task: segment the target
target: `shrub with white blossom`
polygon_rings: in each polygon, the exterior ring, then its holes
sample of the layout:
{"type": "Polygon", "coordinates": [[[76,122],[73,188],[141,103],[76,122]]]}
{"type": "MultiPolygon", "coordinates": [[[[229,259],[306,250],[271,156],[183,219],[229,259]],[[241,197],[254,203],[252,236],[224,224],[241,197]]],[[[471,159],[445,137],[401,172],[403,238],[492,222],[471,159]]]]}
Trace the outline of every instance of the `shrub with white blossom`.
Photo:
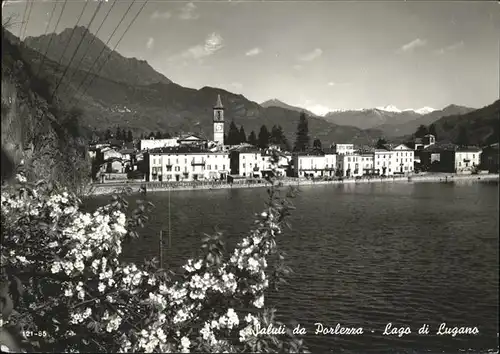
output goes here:
{"type": "Polygon", "coordinates": [[[145,224],[151,204],[138,201],[139,207],[127,216],[128,202],[119,194],[114,196],[111,204],[98,208],[93,214],[80,210],[81,201],[75,196],[43,183],[31,184],[23,180],[16,185],[2,190],[1,203],[2,248],[1,255],[2,285],[2,325],[12,333],[23,334],[18,339],[27,351],[102,352],[306,352],[300,339],[293,336],[289,329],[285,335],[255,335],[255,329],[282,325],[275,320],[274,310],[266,307],[266,296],[271,289],[276,289],[290,269],[284,265],[284,254],[278,250],[276,239],[282,232],[292,206],[287,199],[280,197],[277,178],[270,178],[269,201],[264,211],[258,216],[253,229],[231,252],[226,252],[220,233],[205,235],[202,241],[203,256],[199,259],[191,259],[177,272],[160,269],[155,259],[140,265],[123,261],[120,256],[127,241],[138,236],[137,229],[145,224]]]}

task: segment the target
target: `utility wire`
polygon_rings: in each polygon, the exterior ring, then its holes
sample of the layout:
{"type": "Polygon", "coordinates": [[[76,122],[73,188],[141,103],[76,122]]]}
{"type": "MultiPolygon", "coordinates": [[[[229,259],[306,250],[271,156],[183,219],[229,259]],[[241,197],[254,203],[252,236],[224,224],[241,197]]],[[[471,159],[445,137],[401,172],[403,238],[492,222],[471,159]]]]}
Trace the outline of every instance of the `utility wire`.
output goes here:
{"type": "MultiPolygon", "coordinates": [[[[85,32],[83,36],[81,38],[68,64],[67,64],[62,76],[56,86],[52,95],[52,100],[55,95],[58,89],[62,82],[64,77],[67,73],[84,39],[87,33],[85,32]]],[[[100,1],[97,6],[96,10],[94,12],[92,17],[87,26],[87,30],[89,29],[97,14],[103,3],[104,2],[100,1]]],[[[83,54],[82,57],[83,59],[83,54]]]]}
{"type": "MultiPolygon", "coordinates": [[[[37,77],[39,75],[42,69],[42,67],[45,61],[49,48],[57,30],[57,28],[64,12],[68,0],[65,0],[63,4],[62,9],[60,13],[54,29],[54,34],[50,36],[49,42],[47,46],[40,65],[37,73],[37,77]]],[[[53,8],[55,11],[55,7],[57,3],[57,2],[54,3],[54,8],[53,8]]]]}
{"type": "Polygon", "coordinates": [[[20,27],[19,34],[19,40],[21,40],[21,36],[23,29],[26,16],[26,15],[28,8],[29,3],[27,2],[26,1],[26,5],[24,10],[20,27]]]}
{"type": "MultiPolygon", "coordinates": [[[[69,46],[69,45],[71,42],[76,29],[87,7],[89,3],[89,1],[86,1],[81,13],[80,14],[76,23],[71,32],[70,37],[66,44],[64,49],[63,50],[61,57],[58,62],[56,70],[56,72],[58,71],[60,66],[62,65],[62,60],[63,62],[64,55],[69,46]]],[[[55,91],[52,96],[53,97],[55,91]]],[[[62,76],[61,79],[62,81],[62,76]]]]}
{"type": "MultiPolygon", "coordinates": [[[[82,63],[86,53],[87,53],[89,48],[91,48],[96,39],[99,32],[110,14],[113,8],[116,4],[118,0],[114,0],[110,8],[106,14],[100,25],[94,34],[90,43],[87,48],[87,50],[84,55],[83,54],[81,58],[77,65],[75,65],[76,68],[80,67],[82,63]]],[[[67,80],[71,81],[71,80],[75,74],[73,71],[73,75],[67,80]]],[[[88,77],[88,71],[87,74],[84,78],[82,82],[88,77]]],[[[101,52],[96,59],[97,61],[100,56],[102,52],[101,50],[101,52]]],[[[92,68],[93,66],[95,64],[92,64],[92,68]]]]}
{"type": "MultiPolygon", "coordinates": [[[[93,75],[93,76],[81,95],[83,96],[86,92],[96,77],[100,72],[105,64],[109,59],[111,55],[115,50],[136,19],[142,11],[145,6],[149,0],[146,0],[142,6],[129,24],[120,38],[113,48],[108,54],[104,61],[102,63],[99,68],[93,75]]],[[[101,54],[106,49],[108,44],[116,31],[127,15],[135,1],[133,0],[129,7],[125,13],[117,26],[106,43],[106,44],[101,51],[101,54]]],[[[76,92],[75,97],[79,90],[83,85],[84,81],[82,81],[82,84],[77,88],[76,92]]],[[[90,74],[92,67],[87,73],[90,74]]],[[[95,64],[97,63],[97,59],[94,63],[95,64]]]]}
{"type": "Polygon", "coordinates": [[[29,0],[29,8],[26,20],[26,23],[24,25],[24,30],[22,36],[20,38],[21,41],[23,36],[24,38],[26,33],[30,17],[33,6],[34,1],[33,0],[29,0]]]}

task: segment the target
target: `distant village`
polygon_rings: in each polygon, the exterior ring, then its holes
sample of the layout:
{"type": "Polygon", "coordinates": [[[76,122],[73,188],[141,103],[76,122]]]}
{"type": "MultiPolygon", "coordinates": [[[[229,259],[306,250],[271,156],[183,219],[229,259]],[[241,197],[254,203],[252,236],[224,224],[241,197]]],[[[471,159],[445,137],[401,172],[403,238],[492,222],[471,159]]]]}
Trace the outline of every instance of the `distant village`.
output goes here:
{"type": "Polygon", "coordinates": [[[225,141],[225,125],[224,108],[219,95],[213,110],[213,140],[207,140],[195,134],[183,134],[175,137],[165,138],[153,138],[125,142],[111,138],[104,142],[93,142],[89,148],[89,153],[93,163],[93,178],[95,182],[104,183],[132,181],[157,182],[207,181],[222,181],[231,183],[264,178],[271,174],[288,177],[331,180],[335,179],[407,176],[423,172],[441,172],[463,174],[488,173],[497,173],[499,169],[498,143],[485,147],[458,146],[453,144],[438,144],[434,135],[430,134],[406,144],[393,144],[379,143],[375,146],[356,146],[351,143],[334,143],[326,149],[316,144],[302,151],[286,151],[282,145],[270,144],[264,148],[248,143],[229,145],[225,141]],[[278,151],[279,160],[273,172],[271,158],[272,151],[278,151]]]}

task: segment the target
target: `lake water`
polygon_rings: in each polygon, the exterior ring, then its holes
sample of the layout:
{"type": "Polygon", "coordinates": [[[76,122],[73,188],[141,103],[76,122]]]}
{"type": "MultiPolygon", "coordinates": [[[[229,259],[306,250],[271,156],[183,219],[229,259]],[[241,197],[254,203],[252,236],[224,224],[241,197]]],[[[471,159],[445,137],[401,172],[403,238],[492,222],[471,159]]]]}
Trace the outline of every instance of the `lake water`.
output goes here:
{"type": "MultiPolygon", "coordinates": [[[[369,353],[376,352],[405,353],[455,353],[465,351],[479,352],[498,348],[498,182],[490,183],[426,183],[404,184],[395,183],[304,186],[294,202],[296,208],[291,219],[292,229],[281,235],[278,244],[288,255],[288,261],[294,272],[281,292],[272,296],[271,301],[283,321],[296,321],[308,330],[305,342],[313,352],[369,353]],[[328,327],[335,327],[337,323],[351,327],[363,327],[364,335],[314,335],[317,321],[328,327]],[[478,327],[479,335],[435,335],[442,322],[448,327],[478,327]],[[389,321],[396,327],[409,326],[412,333],[402,337],[381,335],[389,321]],[[430,326],[429,335],[420,335],[416,332],[424,323],[430,326]]],[[[127,257],[138,261],[158,255],[159,229],[168,230],[170,221],[171,247],[163,253],[167,264],[177,267],[198,251],[202,232],[210,233],[216,227],[224,231],[229,244],[235,244],[250,228],[254,214],[262,211],[266,196],[266,189],[240,189],[205,191],[171,192],[149,193],[146,198],[157,206],[146,229],[142,233],[143,237],[127,250],[127,257]]],[[[110,197],[96,197],[90,204],[101,204],[110,197]]]]}

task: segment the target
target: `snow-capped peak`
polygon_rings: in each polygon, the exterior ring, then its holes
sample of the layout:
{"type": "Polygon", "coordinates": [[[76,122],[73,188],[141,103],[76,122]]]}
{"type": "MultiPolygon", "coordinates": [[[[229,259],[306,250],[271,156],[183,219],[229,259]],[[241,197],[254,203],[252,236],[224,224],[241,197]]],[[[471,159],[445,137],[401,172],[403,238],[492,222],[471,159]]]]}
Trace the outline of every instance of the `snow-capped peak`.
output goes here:
{"type": "Polygon", "coordinates": [[[400,113],[401,111],[396,107],[392,105],[386,105],[388,106],[380,107],[376,107],[376,109],[388,112],[393,112],[400,113]]]}
{"type": "Polygon", "coordinates": [[[384,107],[376,107],[376,109],[388,112],[393,112],[397,113],[413,111],[414,112],[421,115],[427,114],[432,112],[436,110],[428,106],[418,109],[414,109],[410,108],[408,109],[400,110],[396,107],[392,105],[388,105],[384,107]]]}
{"type": "Polygon", "coordinates": [[[414,111],[419,114],[427,114],[437,110],[427,106],[416,110],[414,110],[414,111]]]}

